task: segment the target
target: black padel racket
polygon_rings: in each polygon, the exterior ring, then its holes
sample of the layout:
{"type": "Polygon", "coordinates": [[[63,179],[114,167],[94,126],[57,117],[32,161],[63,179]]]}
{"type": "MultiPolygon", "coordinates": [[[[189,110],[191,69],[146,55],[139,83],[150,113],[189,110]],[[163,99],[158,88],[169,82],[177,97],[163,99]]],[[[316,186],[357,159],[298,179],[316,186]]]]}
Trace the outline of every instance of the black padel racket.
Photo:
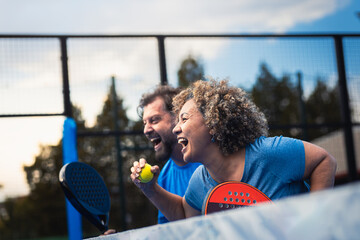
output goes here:
{"type": "Polygon", "coordinates": [[[80,214],[86,218],[102,232],[108,231],[108,226],[110,206],[110,196],[107,188],[102,178],[95,169],[85,163],[77,162],[72,162],[63,166],[59,174],[59,180],[66,197],[80,214]]]}
{"type": "Polygon", "coordinates": [[[203,205],[202,213],[206,215],[215,212],[242,207],[250,206],[255,205],[262,202],[271,202],[270,198],[269,198],[262,192],[256,188],[248,184],[241,182],[231,181],[222,183],[216,186],[209,191],[203,205]]]}

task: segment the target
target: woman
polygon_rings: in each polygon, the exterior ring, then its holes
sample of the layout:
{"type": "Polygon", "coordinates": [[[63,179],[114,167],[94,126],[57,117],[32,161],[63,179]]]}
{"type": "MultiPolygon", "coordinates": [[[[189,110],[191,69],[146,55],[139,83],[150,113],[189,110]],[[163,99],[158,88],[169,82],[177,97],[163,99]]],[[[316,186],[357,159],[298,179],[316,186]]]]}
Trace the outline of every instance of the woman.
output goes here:
{"type": "MultiPolygon", "coordinates": [[[[156,184],[156,178],[149,184],[140,184],[137,178],[139,172],[144,164],[144,160],[134,163],[131,176],[132,180],[140,187],[147,196],[169,219],[174,220],[201,214],[202,205],[209,190],[221,182],[230,181],[241,181],[256,187],[273,200],[309,191],[304,180],[309,180],[311,192],[327,188],[333,186],[336,167],[336,160],[323,149],[307,142],[291,138],[281,137],[267,138],[267,120],[242,89],[229,86],[226,81],[217,82],[213,80],[208,82],[204,81],[197,81],[193,85],[176,96],[173,101],[175,113],[179,116],[178,122],[173,131],[182,147],[184,162],[199,162],[203,164],[194,172],[185,195],[182,199],[167,193],[156,184]]],[[[159,170],[156,166],[151,169],[156,175],[159,170]]]]}

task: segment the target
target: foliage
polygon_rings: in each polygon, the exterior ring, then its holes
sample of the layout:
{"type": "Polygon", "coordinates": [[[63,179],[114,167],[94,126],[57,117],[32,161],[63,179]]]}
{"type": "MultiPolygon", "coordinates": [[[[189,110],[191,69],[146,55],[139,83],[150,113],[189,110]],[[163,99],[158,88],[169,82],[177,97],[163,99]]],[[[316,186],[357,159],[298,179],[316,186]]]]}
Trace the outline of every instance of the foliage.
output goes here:
{"type": "MultiPolygon", "coordinates": [[[[148,226],[156,223],[157,212],[155,208],[134,185],[129,177],[131,163],[141,157],[146,157],[151,164],[159,164],[154,161],[153,151],[148,142],[142,133],[142,121],[132,122],[126,115],[126,110],[123,106],[122,98],[116,98],[119,131],[130,131],[138,134],[118,135],[122,150],[120,157],[122,168],[120,175],[123,180],[125,200],[125,212],[121,211],[122,198],[120,198],[118,163],[116,154],[115,137],[104,136],[88,137],[78,136],[77,142],[78,160],[89,164],[95,168],[104,179],[109,190],[111,198],[110,227],[122,232],[124,224],[122,220],[124,215],[128,229],[148,226]]],[[[55,146],[41,146],[40,152],[32,165],[24,166],[30,191],[30,195],[20,198],[8,199],[2,204],[8,215],[0,215],[0,239],[18,239],[37,238],[53,236],[67,236],[65,198],[58,181],[58,175],[62,165],[62,141],[55,146]]],[[[103,106],[102,112],[98,115],[95,127],[87,128],[81,114],[81,109],[75,106],[73,108],[73,117],[77,124],[78,132],[105,132],[114,129],[113,107],[114,105],[112,93],[113,87],[111,87],[103,106]]],[[[83,218],[83,237],[99,236],[99,231],[83,218]]]]}
{"type": "Polygon", "coordinates": [[[325,80],[318,78],[316,82],[316,87],[307,100],[306,102],[307,124],[331,124],[335,126],[324,126],[320,128],[313,129],[309,134],[309,138],[313,139],[335,130],[339,128],[338,125],[341,121],[339,94],[338,89],[335,88],[331,88],[325,84],[325,80]]]}
{"type": "Polygon", "coordinates": [[[186,87],[197,80],[199,80],[203,78],[204,73],[204,69],[202,64],[197,60],[190,55],[187,58],[182,61],[180,68],[177,73],[178,75],[178,83],[179,87],[186,87]]]}
{"type": "Polygon", "coordinates": [[[337,89],[328,87],[321,78],[317,77],[316,86],[306,99],[300,90],[301,82],[301,74],[297,73],[297,82],[291,81],[290,75],[284,74],[282,77],[278,78],[271,73],[268,66],[263,62],[260,66],[260,72],[256,82],[251,91],[251,96],[256,104],[265,114],[268,120],[270,128],[270,135],[281,135],[299,138],[306,138],[303,140],[311,140],[337,129],[336,125],[341,122],[339,109],[340,111],[339,99],[337,89]],[[325,126],[320,128],[318,126],[312,127],[315,124],[324,124],[327,123],[333,123],[334,127],[325,126]],[[304,112],[300,109],[304,106],[304,112]]]}
{"type": "MultiPolygon", "coordinates": [[[[268,120],[270,126],[279,125],[295,124],[299,118],[298,101],[298,96],[296,88],[290,80],[290,76],[285,75],[278,79],[271,73],[268,67],[264,62],[260,66],[260,73],[254,86],[251,92],[254,101],[265,114],[268,120]]],[[[278,135],[280,134],[289,136],[298,137],[298,133],[291,133],[289,129],[277,130],[279,129],[273,129],[270,135],[278,135]]]]}

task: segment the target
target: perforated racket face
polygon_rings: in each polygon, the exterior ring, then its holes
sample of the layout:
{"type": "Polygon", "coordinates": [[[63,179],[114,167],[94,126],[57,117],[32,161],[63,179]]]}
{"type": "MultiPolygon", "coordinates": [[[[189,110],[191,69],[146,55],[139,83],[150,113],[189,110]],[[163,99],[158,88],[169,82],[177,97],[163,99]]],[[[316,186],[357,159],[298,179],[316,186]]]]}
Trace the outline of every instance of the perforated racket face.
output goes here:
{"type": "Polygon", "coordinates": [[[209,193],[205,203],[204,209],[203,211],[205,215],[211,213],[235,208],[255,205],[262,202],[266,202],[271,201],[266,195],[259,190],[252,186],[245,183],[237,182],[225,182],[214,187],[209,193]]]}
{"type": "Polygon", "coordinates": [[[105,184],[101,176],[97,172],[97,171],[88,165],[80,162],[74,162],[65,166],[64,177],[66,181],[67,186],[77,200],[81,201],[83,205],[88,205],[89,209],[97,210],[104,213],[108,212],[110,209],[110,197],[105,184]]]}

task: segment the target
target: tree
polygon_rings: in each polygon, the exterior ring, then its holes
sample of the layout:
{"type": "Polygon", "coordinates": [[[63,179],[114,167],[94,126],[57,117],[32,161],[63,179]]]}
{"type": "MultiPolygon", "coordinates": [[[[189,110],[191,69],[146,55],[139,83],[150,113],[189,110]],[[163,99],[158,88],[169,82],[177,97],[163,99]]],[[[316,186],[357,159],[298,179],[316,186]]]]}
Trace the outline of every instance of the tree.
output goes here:
{"type": "MultiPolygon", "coordinates": [[[[275,126],[293,124],[297,124],[299,119],[298,98],[298,93],[295,85],[291,81],[290,76],[285,74],[279,79],[274,76],[270,71],[266,63],[260,63],[260,73],[254,86],[251,91],[252,98],[256,105],[263,111],[267,118],[270,126],[275,126]]],[[[284,135],[298,137],[300,132],[296,131],[292,131],[289,129],[272,129],[270,133],[272,135],[284,135]]]]}
{"type": "Polygon", "coordinates": [[[197,60],[190,55],[187,58],[182,61],[180,69],[178,71],[178,83],[179,87],[186,87],[197,80],[199,80],[203,78],[204,72],[203,65],[197,60]]]}
{"type": "MultiPolygon", "coordinates": [[[[123,171],[120,175],[123,179],[126,196],[126,213],[121,211],[120,204],[118,173],[118,163],[115,157],[116,153],[114,139],[108,136],[84,137],[77,136],[77,148],[79,161],[87,163],[96,169],[104,179],[110,193],[111,199],[110,227],[121,231],[121,214],[126,214],[128,228],[137,228],[155,224],[157,211],[147,198],[136,188],[130,179],[130,165],[141,157],[146,157],[151,164],[158,164],[154,159],[153,151],[141,130],[143,126],[141,121],[132,121],[127,118],[122,98],[117,98],[118,116],[120,131],[132,131],[133,134],[119,136],[121,148],[122,166],[123,171]]],[[[24,167],[30,189],[30,194],[22,198],[7,199],[4,204],[8,217],[0,217],[0,239],[12,239],[35,238],[67,234],[65,202],[65,198],[58,181],[58,175],[62,165],[62,141],[54,146],[41,146],[40,153],[36,156],[33,164],[24,167]]],[[[101,132],[113,129],[114,125],[113,110],[112,86],[111,86],[101,112],[98,116],[94,127],[86,128],[85,123],[81,115],[81,109],[75,106],[73,108],[74,119],[77,124],[78,132],[101,132]]],[[[99,236],[99,231],[84,218],[83,223],[83,237],[99,236]]]]}
{"type": "Polygon", "coordinates": [[[335,125],[341,123],[340,102],[339,97],[339,93],[335,85],[332,89],[325,84],[325,80],[320,77],[318,77],[316,81],[316,85],[313,91],[308,98],[306,102],[307,116],[307,122],[310,124],[333,124],[335,127],[324,126],[320,128],[314,129],[308,138],[313,139],[340,128],[335,125]]]}
{"type": "MultiPolygon", "coordinates": [[[[260,64],[260,73],[254,86],[251,91],[251,95],[255,103],[265,114],[271,127],[270,135],[281,135],[299,138],[303,136],[299,128],[290,128],[289,125],[305,124],[306,125],[315,125],[315,127],[305,128],[308,141],[321,136],[337,129],[336,124],[341,122],[339,99],[338,93],[336,87],[332,88],[328,87],[325,82],[321,77],[317,77],[316,82],[316,86],[307,98],[303,98],[299,85],[301,81],[297,83],[291,82],[290,76],[285,74],[281,78],[276,78],[270,71],[266,63],[260,64]],[[299,106],[300,98],[303,102],[303,106],[299,106]],[[325,124],[333,124],[334,127],[325,126],[325,124]],[[302,113],[299,107],[304,107],[302,113]],[[324,126],[316,127],[320,124],[324,124],[324,126]],[[302,118],[304,113],[306,118],[302,118]]],[[[297,77],[302,78],[299,72],[297,77]]]]}

